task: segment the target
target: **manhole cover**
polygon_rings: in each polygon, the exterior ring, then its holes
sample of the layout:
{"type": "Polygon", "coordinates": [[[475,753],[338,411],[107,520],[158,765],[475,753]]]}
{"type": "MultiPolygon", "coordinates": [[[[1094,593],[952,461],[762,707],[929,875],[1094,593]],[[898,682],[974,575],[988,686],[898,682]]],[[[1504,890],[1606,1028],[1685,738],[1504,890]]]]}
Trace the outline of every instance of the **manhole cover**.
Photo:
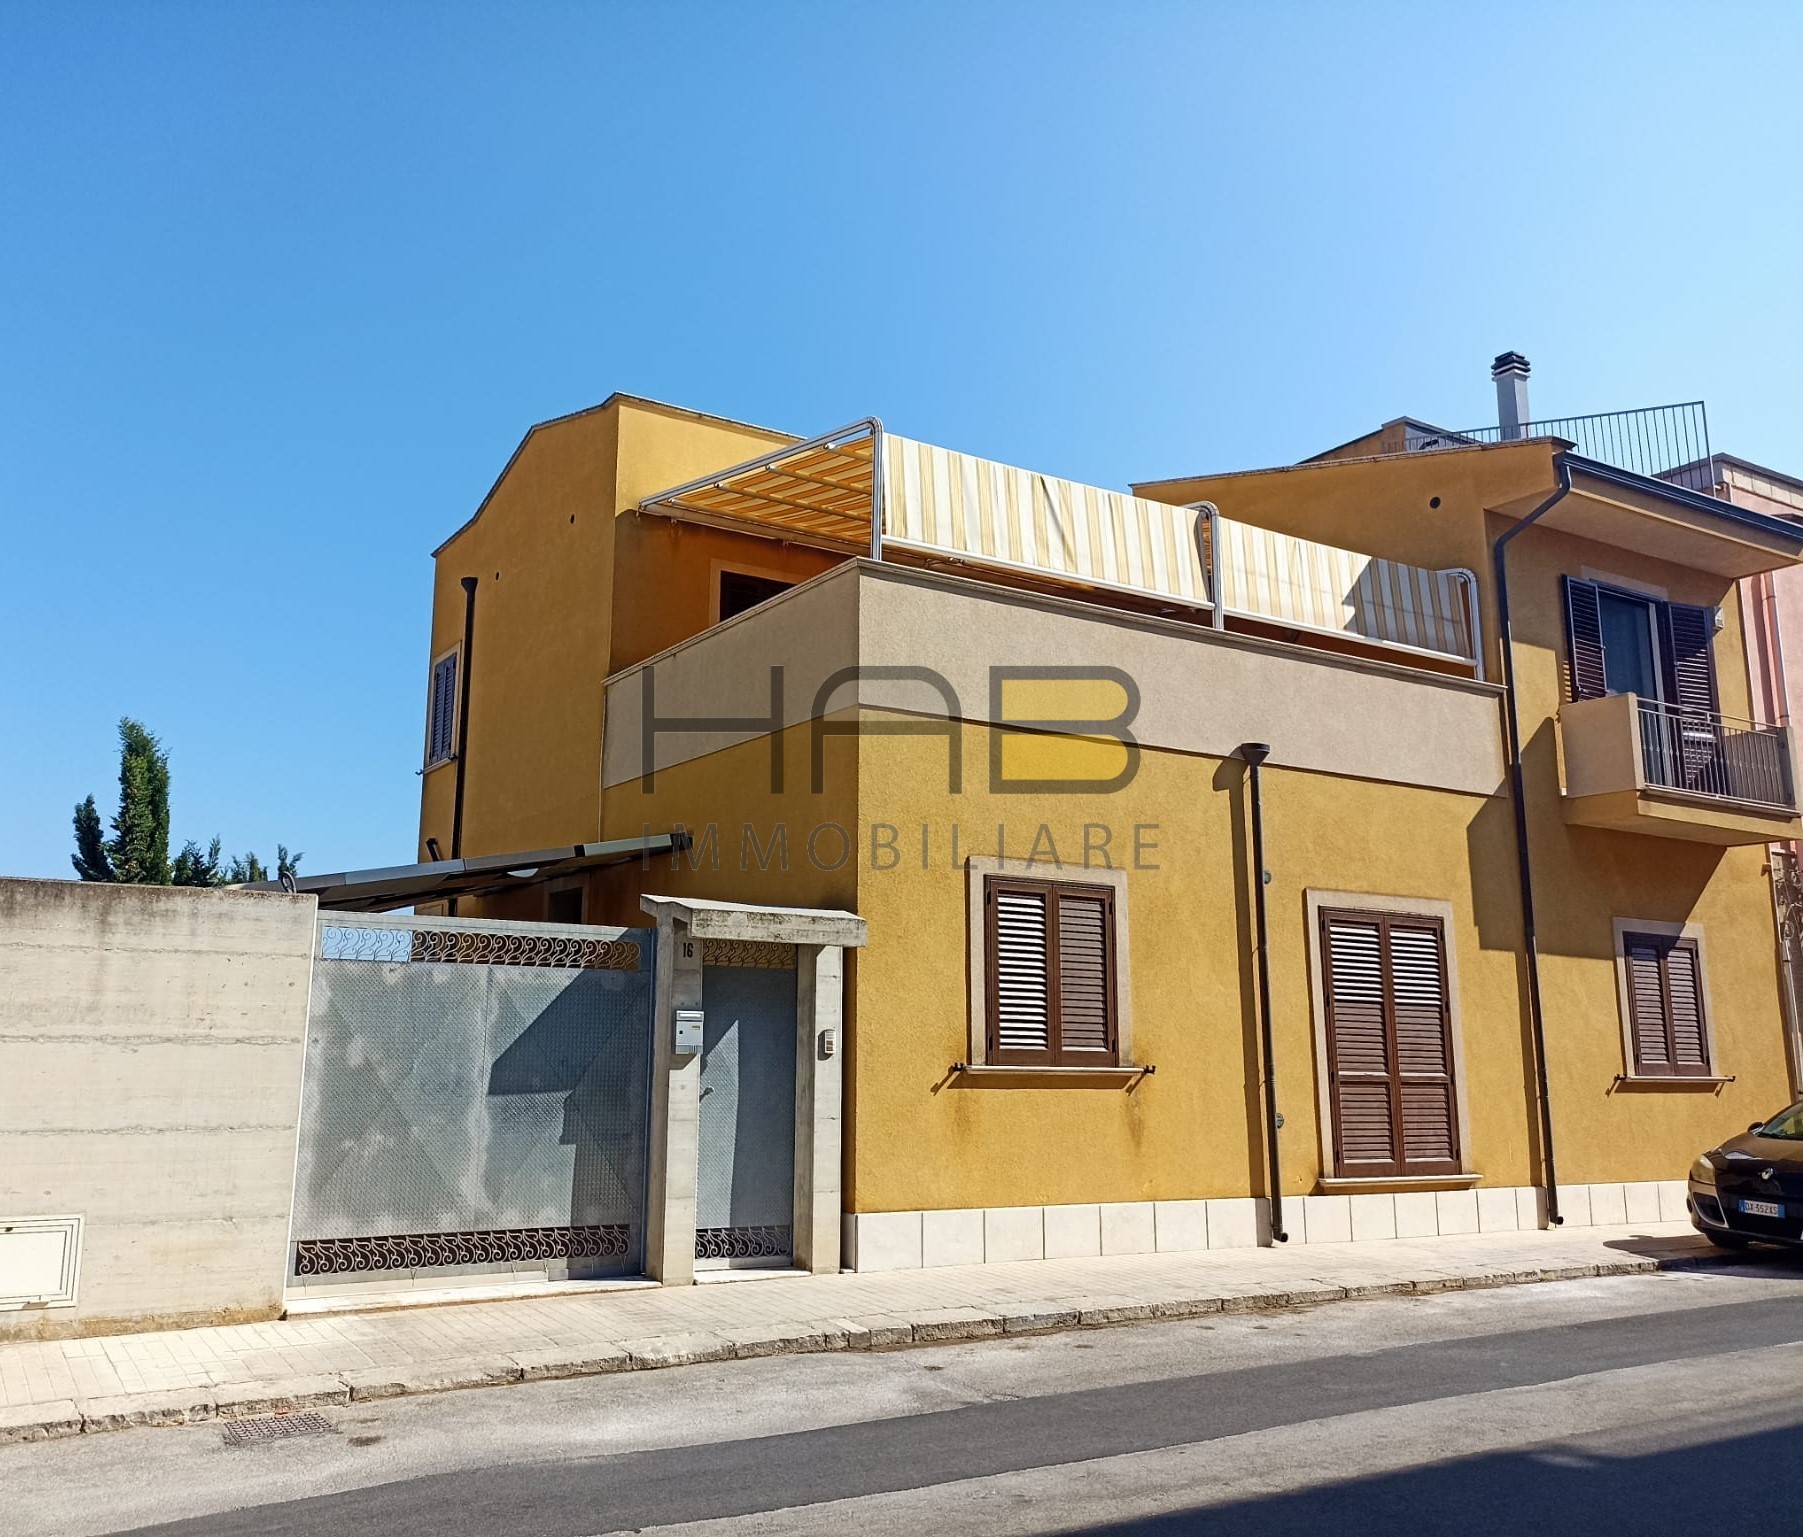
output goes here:
{"type": "Polygon", "coordinates": [[[290,1437],[333,1432],[333,1426],[319,1414],[311,1412],[289,1413],[229,1420],[223,1424],[223,1440],[228,1445],[252,1444],[290,1437]]]}

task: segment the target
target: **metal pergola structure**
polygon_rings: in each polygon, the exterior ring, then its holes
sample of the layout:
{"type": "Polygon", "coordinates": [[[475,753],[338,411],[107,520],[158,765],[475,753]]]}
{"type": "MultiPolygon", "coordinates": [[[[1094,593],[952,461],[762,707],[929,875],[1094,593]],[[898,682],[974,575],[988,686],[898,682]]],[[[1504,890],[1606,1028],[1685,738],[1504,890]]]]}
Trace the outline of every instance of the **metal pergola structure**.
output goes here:
{"type": "Polygon", "coordinates": [[[881,471],[884,429],[879,419],[871,417],[656,494],[640,503],[640,509],[768,536],[774,527],[797,542],[880,559],[882,552],[883,478],[881,471]]]}

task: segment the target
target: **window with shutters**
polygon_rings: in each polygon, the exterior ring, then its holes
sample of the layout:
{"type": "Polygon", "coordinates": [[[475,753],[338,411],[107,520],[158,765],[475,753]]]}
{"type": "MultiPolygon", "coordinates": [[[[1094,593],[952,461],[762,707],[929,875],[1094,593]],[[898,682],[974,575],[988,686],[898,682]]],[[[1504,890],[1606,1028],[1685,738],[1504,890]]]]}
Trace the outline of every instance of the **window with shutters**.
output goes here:
{"type": "Polygon", "coordinates": [[[455,725],[457,708],[458,672],[459,652],[454,649],[434,661],[430,678],[425,766],[429,768],[451,761],[455,752],[455,725]]]}
{"type": "Polygon", "coordinates": [[[1343,1178],[1386,1178],[1454,1174],[1462,1171],[1449,977],[1444,924],[1439,918],[1363,910],[1325,910],[1320,913],[1322,979],[1336,1175],[1343,1178]]]}
{"type": "Polygon", "coordinates": [[[989,876],[982,882],[987,1063],[999,1066],[1112,1066],[1118,1063],[1118,994],[1115,932],[1116,894],[1112,886],[1005,876],[989,876]]]}
{"type": "Polygon", "coordinates": [[[1571,696],[1574,701],[1627,692],[1690,713],[1711,714],[1717,710],[1717,688],[1712,646],[1715,624],[1714,609],[1675,603],[1567,576],[1563,580],[1571,696]]]}
{"type": "Polygon", "coordinates": [[[1699,940],[1693,935],[1642,929],[1618,923],[1618,949],[1629,1057],[1634,1077],[1708,1077],[1713,1075],[1699,940]]]}

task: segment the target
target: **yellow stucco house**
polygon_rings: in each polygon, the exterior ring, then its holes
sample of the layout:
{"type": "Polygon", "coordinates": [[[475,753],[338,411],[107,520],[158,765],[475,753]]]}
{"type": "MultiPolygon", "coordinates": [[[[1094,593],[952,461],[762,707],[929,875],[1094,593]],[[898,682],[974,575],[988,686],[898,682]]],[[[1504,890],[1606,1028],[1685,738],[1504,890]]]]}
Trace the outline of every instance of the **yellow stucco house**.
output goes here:
{"type": "Polygon", "coordinates": [[[1584,455],[1556,436],[1411,445],[1397,425],[1305,465],[1100,490],[899,438],[871,420],[807,441],[621,395],[531,430],[474,517],[437,551],[420,856],[500,854],[678,831],[678,852],[464,899],[464,916],[643,926],[649,899],[846,910],[867,923],[867,945],[844,953],[842,1027],[800,1047],[837,1056],[840,1088],[803,1134],[830,1136],[807,1255],[814,1268],[876,1268],[1682,1217],[1689,1160],[1790,1097],[1796,1065],[1781,1006],[1766,845],[1798,830],[1784,734],[1752,722],[1737,582],[1803,560],[1803,530],[1584,455]]]}

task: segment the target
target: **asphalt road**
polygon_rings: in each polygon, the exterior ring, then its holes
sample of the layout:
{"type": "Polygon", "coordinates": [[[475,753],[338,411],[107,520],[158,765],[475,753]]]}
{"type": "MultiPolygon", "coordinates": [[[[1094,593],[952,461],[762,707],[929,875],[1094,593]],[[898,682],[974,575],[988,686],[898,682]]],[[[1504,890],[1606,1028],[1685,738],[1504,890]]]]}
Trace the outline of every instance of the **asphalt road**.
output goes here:
{"type": "Polygon", "coordinates": [[[1803,1264],[1774,1258],[1719,1271],[1458,1293],[894,1352],[783,1358],[478,1391],[326,1411],[330,1432],[242,1447],[226,1446],[216,1424],[0,1448],[0,1535],[50,1537],[125,1532],[241,1537],[254,1533],[573,1537],[681,1526],[686,1537],[762,1534],[1019,1533],[1397,1533],[1692,1533],[1718,1522],[1790,1521],[1803,1497],[1803,1264]]]}

